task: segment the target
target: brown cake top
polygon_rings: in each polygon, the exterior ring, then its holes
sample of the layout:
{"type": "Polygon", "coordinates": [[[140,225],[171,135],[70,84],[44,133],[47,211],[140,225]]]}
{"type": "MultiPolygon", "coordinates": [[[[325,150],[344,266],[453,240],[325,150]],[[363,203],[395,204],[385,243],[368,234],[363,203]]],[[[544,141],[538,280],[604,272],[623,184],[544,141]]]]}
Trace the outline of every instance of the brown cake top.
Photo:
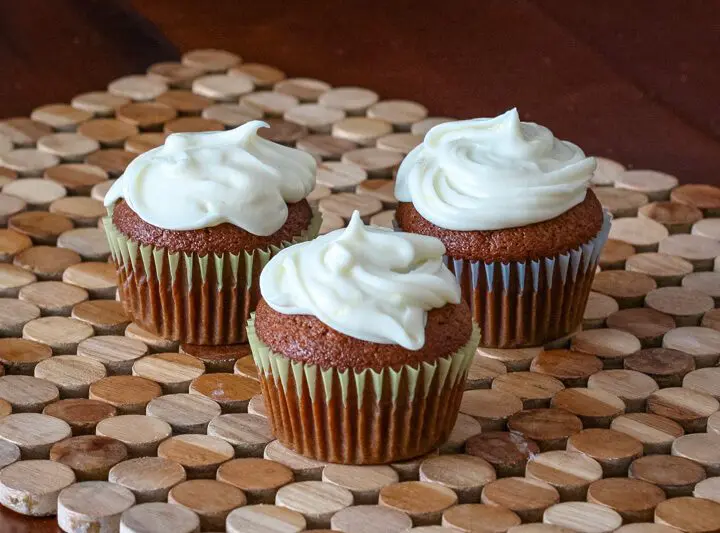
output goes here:
{"type": "Polygon", "coordinates": [[[410,202],[402,202],[398,205],[395,216],[398,226],[404,231],[437,237],[443,242],[449,256],[462,259],[483,261],[487,263],[496,262],[522,261],[555,256],[576,248],[594,238],[602,228],[603,220],[603,211],[600,203],[592,190],[588,190],[585,199],[579,204],[559,216],[549,220],[525,226],[498,230],[480,231],[459,231],[440,228],[422,217],[410,202]]]}
{"type": "Polygon", "coordinates": [[[229,223],[225,223],[201,229],[181,231],[162,229],[143,220],[121,199],[115,204],[112,217],[113,222],[120,232],[135,241],[145,244],[168,249],[174,252],[180,251],[196,253],[201,256],[210,253],[238,253],[245,250],[266,249],[273,245],[279,245],[284,242],[289,242],[309,227],[313,214],[308,202],[304,200],[293,204],[288,204],[288,215],[285,224],[274,233],[268,236],[258,236],[229,223]]]}
{"type": "Polygon", "coordinates": [[[359,370],[370,368],[377,370],[384,368],[431,361],[454,354],[469,341],[472,331],[471,315],[466,303],[448,304],[440,308],[430,310],[427,315],[424,346],[418,350],[409,350],[399,345],[368,342],[345,335],[331,328],[313,316],[281,314],[273,309],[262,299],[256,308],[255,327],[258,338],[276,353],[307,364],[316,364],[324,368],[333,367],[342,370],[348,368],[359,370]]]}

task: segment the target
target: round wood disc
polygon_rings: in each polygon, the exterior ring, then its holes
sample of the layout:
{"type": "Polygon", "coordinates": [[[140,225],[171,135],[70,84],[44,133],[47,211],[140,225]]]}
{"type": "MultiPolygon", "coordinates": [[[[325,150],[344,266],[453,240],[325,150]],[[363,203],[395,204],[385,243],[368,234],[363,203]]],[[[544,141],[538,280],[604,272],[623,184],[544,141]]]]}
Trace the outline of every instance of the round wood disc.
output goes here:
{"type": "Polygon", "coordinates": [[[0,418],[0,438],[17,446],[20,450],[23,459],[47,459],[52,445],[71,436],[71,427],[62,420],[49,416],[37,413],[23,413],[19,412],[0,418]]]}
{"type": "Polygon", "coordinates": [[[720,399],[720,367],[714,367],[712,368],[704,368],[692,371],[685,376],[682,382],[682,387],[691,390],[712,396],[716,399],[720,399]]]}
{"type": "Polygon", "coordinates": [[[137,101],[143,101],[152,100],[169,89],[164,82],[152,77],[141,75],[129,75],[115,80],[108,85],[108,92],[114,95],[131,99],[137,101]]]}
{"type": "Polygon", "coordinates": [[[704,467],[709,476],[716,476],[720,475],[720,435],[711,433],[697,433],[679,437],[673,442],[671,450],[672,455],[683,457],[696,462],[704,467]]]}
{"type": "Polygon", "coordinates": [[[83,93],[74,97],[71,102],[72,107],[92,114],[99,117],[106,117],[114,115],[117,108],[129,103],[129,99],[119,96],[113,95],[104,91],[92,91],[94,92],[83,93]]]}
{"type": "Polygon", "coordinates": [[[694,487],[707,476],[703,467],[692,461],[682,457],[666,455],[649,455],[635,460],[631,465],[628,473],[629,477],[642,480],[657,486],[665,492],[669,497],[686,496],[692,495],[694,487]]]}
{"type": "Polygon", "coordinates": [[[554,396],[551,403],[552,407],[563,409],[579,417],[584,427],[608,427],[614,418],[624,413],[626,404],[617,396],[601,389],[569,388],[560,391],[554,396]]]}
{"type": "Polygon", "coordinates": [[[346,152],[357,148],[357,144],[351,141],[337,138],[330,135],[316,134],[311,134],[304,138],[297,141],[296,148],[306,151],[325,160],[339,160],[342,155],[346,152]]]}
{"type": "Polygon", "coordinates": [[[333,123],[345,118],[345,112],[339,109],[316,104],[301,104],[287,110],[283,115],[283,119],[307,128],[309,131],[317,133],[329,133],[333,123]]]}
{"type": "Polygon", "coordinates": [[[697,235],[679,234],[668,236],[660,242],[658,250],[663,253],[680,257],[690,262],[694,265],[695,270],[711,270],[713,261],[715,257],[720,256],[720,242],[710,238],[697,235]]]}
{"type": "Polygon", "coordinates": [[[511,477],[509,478],[499,479],[490,483],[483,489],[481,501],[485,504],[501,506],[514,511],[523,521],[530,522],[540,521],[544,510],[548,507],[559,502],[560,498],[558,491],[551,485],[543,481],[531,478],[511,477]]]}
{"type": "MultiPolygon", "coordinates": [[[[159,96],[156,100],[157,103],[168,106],[181,115],[197,115],[214,104],[214,101],[201,95],[185,90],[170,90],[159,96]]],[[[203,116],[203,118],[211,119],[216,118],[211,116],[203,116]]],[[[220,121],[227,125],[224,121],[220,121]]]]}
{"type": "Polygon", "coordinates": [[[328,464],[298,454],[283,445],[277,440],[274,440],[265,447],[263,454],[264,459],[277,462],[291,469],[295,477],[295,481],[317,480],[321,480],[322,470],[328,464]]]}
{"type": "Polygon", "coordinates": [[[203,396],[183,393],[176,393],[155,398],[147,404],[146,412],[149,416],[153,416],[165,421],[172,427],[175,433],[204,433],[208,427],[208,423],[221,413],[220,406],[215,402],[203,396]]]}
{"type": "Polygon", "coordinates": [[[629,271],[641,273],[652,277],[660,288],[673,285],[678,285],[683,278],[692,272],[694,266],[689,262],[679,257],[664,254],[648,252],[634,255],[628,258],[626,262],[625,268],[629,271]]]}
{"type": "Polygon", "coordinates": [[[525,471],[525,466],[529,458],[541,452],[540,448],[535,442],[517,433],[496,431],[498,432],[485,432],[471,437],[466,444],[466,453],[482,458],[492,464],[499,476],[504,477],[523,475],[525,471]]]}
{"type": "Polygon", "coordinates": [[[649,308],[636,308],[634,309],[624,309],[610,315],[607,320],[607,324],[608,328],[616,329],[630,333],[639,339],[643,347],[661,346],[664,334],[675,328],[675,323],[672,317],[649,308]]]}
{"type": "Polygon", "coordinates": [[[602,478],[602,468],[600,464],[590,457],[581,453],[562,450],[543,452],[532,457],[526,467],[526,477],[545,482],[553,486],[559,492],[562,501],[576,500],[584,501],[589,484],[602,478]]]}
{"type": "Polygon", "coordinates": [[[411,125],[426,118],[428,113],[426,108],[422,105],[418,103],[404,100],[385,100],[372,105],[368,108],[367,113],[368,117],[385,120],[393,125],[396,129],[404,131],[409,130],[411,125]]]}
{"type": "Polygon", "coordinates": [[[652,519],[655,507],[666,498],[662,489],[651,483],[639,479],[609,478],[593,482],[588,489],[587,502],[603,505],[616,511],[622,516],[623,520],[635,522],[642,521],[648,521],[652,519]]]}
{"type": "Polygon", "coordinates": [[[500,361],[480,355],[476,353],[468,370],[466,385],[466,389],[485,389],[490,388],[492,381],[499,376],[507,373],[507,369],[500,361]]]}
{"type": "Polygon", "coordinates": [[[522,410],[523,406],[522,400],[511,393],[495,389],[479,389],[464,392],[461,403],[460,412],[468,415],[476,419],[481,424],[483,431],[491,431],[504,429],[506,422],[509,417],[522,410]]]}
{"type": "Polygon", "coordinates": [[[174,533],[197,533],[201,530],[199,516],[190,510],[181,506],[162,502],[152,502],[136,505],[121,514],[120,532],[125,533],[164,533],[170,531],[174,533]]]}
{"type": "Polygon", "coordinates": [[[65,187],[53,181],[39,178],[33,178],[19,179],[4,185],[2,189],[4,194],[16,197],[22,199],[32,209],[41,209],[46,208],[53,202],[58,199],[65,197],[67,193],[65,187]]]}
{"type": "Polygon", "coordinates": [[[64,398],[81,398],[86,396],[91,385],[106,376],[105,367],[100,363],[92,359],[75,355],[63,355],[53,357],[40,362],[35,367],[34,376],[48,381],[54,384],[64,398]]]}
{"type": "Polygon", "coordinates": [[[661,172],[650,170],[627,170],[617,176],[614,182],[615,187],[637,191],[644,193],[653,201],[668,199],[671,190],[678,186],[678,179],[674,176],[661,172]]]}
{"type": "Polygon", "coordinates": [[[708,296],[712,297],[716,305],[717,305],[720,300],[720,272],[699,272],[695,273],[689,274],[682,279],[682,287],[691,290],[705,294],[708,296]]]}
{"type": "Polygon", "coordinates": [[[217,416],[210,421],[207,427],[207,434],[221,438],[231,444],[239,457],[262,457],[266,446],[273,441],[273,434],[267,419],[259,416],[246,413],[234,413],[217,416]]]}
{"type": "Polygon", "coordinates": [[[213,478],[219,466],[232,459],[234,455],[234,449],[226,442],[216,437],[200,434],[190,434],[186,435],[176,435],[162,442],[158,447],[157,452],[158,456],[177,462],[184,467],[189,479],[202,478],[213,478]]]}
{"type": "Polygon", "coordinates": [[[677,422],[688,432],[697,432],[705,430],[708,417],[720,409],[720,402],[708,394],[681,387],[671,387],[656,391],[647,399],[647,408],[648,412],[669,418],[677,422]]]}
{"type": "MultiPolygon", "coordinates": [[[[17,216],[27,208],[27,203],[21,198],[0,193],[0,224],[7,225],[9,220],[17,216]]],[[[20,231],[16,231],[16,233],[26,234],[26,232],[20,231]]],[[[32,234],[27,236],[32,237],[32,234]]]]}
{"type": "Polygon", "coordinates": [[[565,449],[568,438],[582,430],[583,426],[580,418],[567,411],[557,408],[544,408],[525,410],[511,416],[508,422],[508,429],[518,433],[537,443],[542,451],[565,449]]]}
{"type": "Polygon", "coordinates": [[[247,404],[252,396],[261,392],[259,383],[253,379],[228,373],[204,374],[194,379],[189,386],[190,393],[202,395],[215,401],[221,406],[224,412],[243,412],[247,410],[247,404]]]}
{"type": "Polygon", "coordinates": [[[352,115],[362,114],[367,108],[377,102],[378,98],[377,93],[368,89],[357,87],[339,87],[327,91],[320,95],[318,101],[321,105],[342,110],[352,115]]]}
{"type": "Polygon", "coordinates": [[[628,217],[632,217],[636,216],[640,207],[649,203],[649,197],[643,193],[610,187],[599,187],[593,191],[604,208],[608,210],[615,218],[628,217]]]}
{"type": "Polygon", "coordinates": [[[165,501],[171,488],[186,480],[185,471],[181,465],[171,460],[159,457],[142,457],[124,461],[116,465],[110,470],[108,478],[110,482],[119,484],[133,492],[138,503],[158,501],[165,501]]]}
{"type": "Polygon", "coordinates": [[[596,274],[592,286],[592,290],[604,294],[613,298],[617,301],[621,309],[640,306],[648,293],[658,286],[652,277],[640,273],[618,270],[602,271],[596,274]]]}
{"type": "Polygon", "coordinates": [[[0,361],[8,374],[15,374],[32,375],[36,364],[52,356],[52,349],[48,346],[44,344],[26,339],[10,338],[0,338],[0,361]]]}
{"type": "Polygon", "coordinates": [[[631,370],[619,369],[615,370],[605,370],[597,373],[591,376],[588,381],[588,388],[593,389],[601,389],[617,396],[625,402],[627,411],[632,412],[644,410],[646,401],[649,396],[658,390],[658,385],[653,379],[639,372],[631,370]]]}
{"type": "Polygon", "coordinates": [[[720,357],[720,332],[713,329],[700,327],[680,327],[667,332],[663,338],[662,347],[677,350],[688,354],[694,357],[696,367],[700,368],[715,365],[720,357]]]}
{"type": "Polygon", "coordinates": [[[714,501],[720,503],[720,477],[713,477],[699,482],[695,487],[692,495],[697,498],[702,498],[714,501]]]}
{"type": "Polygon", "coordinates": [[[248,413],[253,414],[267,418],[267,414],[263,396],[260,394],[252,397],[248,405],[248,413]]]}
{"type": "MultiPolygon", "coordinates": [[[[11,337],[19,337],[22,333],[22,328],[26,323],[39,317],[41,308],[31,303],[10,298],[0,298],[0,335],[11,337]]],[[[0,361],[2,361],[4,349],[0,343],[0,361]]],[[[21,339],[11,339],[13,340],[22,342],[21,339]]]]}
{"type": "Polygon", "coordinates": [[[717,240],[720,239],[720,224],[716,218],[699,220],[693,224],[690,233],[701,236],[712,238],[717,240]]]}
{"type": "Polygon", "coordinates": [[[299,105],[299,101],[295,96],[288,94],[284,94],[272,91],[257,91],[244,96],[240,100],[241,105],[254,109],[268,116],[275,117],[280,117],[289,110],[299,105]]]}
{"type": "Polygon", "coordinates": [[[720,212],[720,188],[711,185],[697,184],[686,184],[678,187],[673,190],[670,197],[672,201],[696,207],[702,210],[706,216],[717,216],[720,212]]]}
{"type": "Polygon", "coordinates": [[[114,335],[121,334],[129,323],[130,320],[123,307],[121,302],[113,300],[91,300],[75,305],[72,310],[71,317],[92,326],[97,335],[114,335]]]}
{"type": "Polygon", "coordinates": [[[138,414],[143,413],[148,403],[153,399],[162,395],[161,387],[156,383],[147,379],[135,376],[111,376],[98,380],[89,387],[89,398],[106,402],[116,407],[119,413],[126,414],[138,414]]]}
{"type": "Polygon", "coordinates": [[[0,264],[0,296],[5,298],[9,297],[16,298],[21,287],[25,286],[38,280],[34,274],[23,269],[12,265],[0,264]]]}
{"type": "Polygon", "coordinates": [[[205,368],[203,362],[192,356],[178,353],[161,353],[141,358],[134,363],[132,369],[132,375],[143,377],[159,383],[165,394],[187,392],[192,380],[204,374],[205,368]]]}
{"type": "Polygon", "coordinates": [[[543,351],[543,347],[535,347],[516,349],[499,349],[483,347],[479,347],[477,353],[480,355],[500,361],[507,367],[508,371],[524,371],[529,369],[532,361],[536,357],[543,351]]]}
{"type": "Polygon", "coordinates": [[[45,316],[68,316],[75,305],[89,299],[88,292],[83,289],[57,281],[43,281],[30,284],[21,288],[18,294],[18,298],[22,301],[28,302],[37,306],[45,316]]]}
{"type": "MultiPolygon", "coordinates": [[[[55,166],[47,169],[44,174],[45,178],[53,181],[65,187],[69,194],[82,195],[88,195],[95,185],[106,183],[109,175],[101,168],[96,166],[83,163],[68,163],[55,166]]],[[[101,199],[95,198],[94,199],[101,201],[101,199]]]]}
{"type": "Polygon", "coordinates": [[[381,201],[384,207],[394,207],[398,204],[394,192],[395,185],[394,181],[388,180],[366,180],[356,186],[355,191],[358,195],[367,195],[376,198],[381,201]]]}
{"type": "Polygon", "coordinates": [[[425,455],[411,459],[398,462],[390,463],[390,465],[398,474],[401,481],[415,481],[419,479],[419,473],[420,467],[423,461],[429,458],[439,456],[439,449],[435,449],[425,455]]]}
{"type": "Polygon", "coordinates": [[[138,102],[125,105],[117,111],[116,132],[110,139],[110,134],[106,136],[105,144],[120,146],[128,137],[138,134],[138,130],[149,131],[157,131],[161,130],[163,125],[177,117],[177,111],[172,107],[164,103],[154,102],[138,102]]]}
{"type": "Polygon", "coordinates": [[[241,96],[251,92],[255,86],[249,77],[242,75],[213,74],[200,77],[196,79],[192,82],[192,91],[202,96],[220,101],[235,101],[241,96]]]}
{"type": "Polygon", "coordinates": [[[410,133],[393,133],[377,139],[376,143],[376,147],[387,151],[397,152],[403,155],[407,155],[411,151],[423,141],[423,136],[410,133]]]}
{"type": "Polygon", "coordinates": [[[394,209],[387,211],[383,211],[371,217],[370,222],[371,225],[393,229],[393,225],[395,213],[394,209]]]}
{"type": "MultiPolygon", "coordinates": [[[[277,491],[281,487],[293,482],[293,473],[288,467],[276,462],[258,458],[241,458],[231,460],[220,465],[217,471],[217,479],[240,489],[246,494],[250,503],[262,503],[266,504],[274,502],[277,491]]],[[[350,490],[353,490],[342,483],[346,483],[354,487],[360,487],[353,493],[356,498],[358,493],[373,489],[379,483],[380,473],[376,472],[359,478],[343,476],[344,468],[357,469],[357,467],[338,465],[332,465],[341,471],[322,481],[334,483],[350,490]],[[371,483],[373,488],[365,489],[371,483]]],[[[397,476],[395,476],[389,483],[397,481],[397,476]]],[[[385,467],[370,467],[374,469],[385,467]]]]}
{"type": "Polygon", "coordinates": [[[13,413],[40,413],[45,406],[59,399],[59,392],[57,387],[52,383],[46,380],[29,376],[19,375],[5,375],[0,378],[0,398],[11,404],[13,413]]]}
{"type": "Polygon", "coordinates": [[[121,442],[111,438],[94,435],[82,435],[68,438],[53,445],[49,454],[51,460],[64,464],[72,469],[78,481],[102,481],[107,479],[110,469],[117,464],[127,459],[128,455],[126,446],[121,442]]]}
{"type": "Polygon", "coordinates": [[[682,531],[687,531],[709,533],[720,529],[720,503],[705,499],[686,497],[667,499],[656,507],[654,519],[656,523],[673,527],[682,531]]]}
{"type": "Polygon", "coordinates": [[[561,527],[571,531],[576,531],[588,533],[609,533],[617,530],[622,524],[623,520],[619,513],[603,505],[586,502],[563,502],[548,508],[543,515],[543,523],[561,527]]]}
{"type": "Polygon", "coordinates": [[[595,186],[612,186],[619,175],[625,171],[625,167],[618,162],[611,159],[596,156],[595,159],[597,166],[590,183],[595,186]]]}
{"type": "Polygon", "coordinates": [[[71,532],[82,531],[119,531],[121,514],[133,506],[135,502],[135,497],[130,491],[117,485],[103,481],[88,481],[77,483],[63,490],[58,497],[58,524],[62,530],[71,532]]]}
{"type": "Polygon", "coordinates": [[[320,235],[324,235],[328,233],[345,227],[345,222],[343,218],[335,214],[329,212],[325,212],[322,216],[322,223],[319,232],[320,235]]]}
{"type": "Polygon", "coordinates": [[[216,480],[204,479],[197,479],[183,482],[170,489],[167,502],[184,507],[196,513],[200,518],[201,530],[215,530],[224,528],[227,515],[234,509],[245,505],[247,500],[243,492],[239,489],[216,480]]]}
{"type": "Polygon", "coordinates": [[[530,369],[533,372],[550,376],[561,381],[567,386],[580,386],[587,383],[588,376],[603,369],[603,362],[597,357],[567,350],[550,350],[544,351],[533,359],[530,369]]]}
{"type": "Polygon", "coordinates": [[[384,487],[399,481],[399,477],[396,471],[389,466],[381,465],[361,466],[333,464],[325,467],[322,473],[322,481],[336,485],[348,490],[352,493],[355,505],[369,505],[377,503],[380,490],[384,487]]]}
{"type": "Polygon", "coordinates": [[[39,138],[37,145],[38,149],[42,151],[56,156],[65,161],[81,161],[84,157],[100,148],[99,143],[95,140],[79,133],[67,133],[55,133],[39,138]]]}
{"type": "Polygon", "coordinates": [[[291,95],[304,102],[316,102],[320,96],[330,90],[331,86],[325,82],[316,79],[308,78],[289,78],[276,83],[274,89],[277,93],[291,95]]]}
{"type": "Polygon", "coordinates": [[[79,228],[62,233],[58,238],[57,243],[58,247],[71,249],[79,254],[84,260],[99,261],[107,260],[110,255],[110,250],[106,235],[103,231],[97,228],[79,228]]]}
{"type": "Polygon", "coordinates": [[[392,133],[392,125],[388,122],[384,120],[376,118],[360,117],[349,117],[334,123],[331,134],[335,137],[351,141],[363,146],[372,146],[376,143],[377,139],[392,133]]]}
{"type": "Polygon", "coordinates": [[[479,523],[485,531],[508,531],[521,523],[520,517],[512,511],[501,506],[470,503],[457,505],[444,512],[442,518],[442,526],[428,526],[406,530],[411,532],[440,533],[462,531],[476,531],[479,523]]]}
{"type": "MultiPolygon", "coordinates": [[[[138,133],[138,129],[135,124],[128,120],[120,120],[107,118],[89,120],[81,126],[78,131],[84,136],[95,141],[95,142],[104,147],[121,147],[126,139],[138,133]]],[[[118,118],[125,117],[125,109],[132,109],[136,106],[154,105],[152,104],[128,104],[118,109],[118,118]]]]}
{"type": "Polygon", "coordinates": [[[411,133],[416,135],[420,135],[424,136],[431,128],[442,123],[449,122],[453,121],[458,119],[447,117],[429,117],[418,121],[412,124],[411,129],[411,133]]]}
{"type": "Polygon", "coordinates": [[[332,530],[322,530],[326,531],[353,531],[359,533],[374,533],[378,532],[389,533],[407,531],[412,527],[412,521],[408,515],[400,511],[377,505],[355,505],[341,510],[333,515],[331,521],[332,530]]]}
{"type": "Polygon", "coordinates": [[[150,132],[148,133],[142,133],[129,137],[124,144],[124,150],[130,153],[140,154],[162,145],[167,137],[167,133],[155,132],[150,132]]]}
{"type": "Polygon", "coordinates": [[[676,387],[681,386],[684,376],[695,369],[695,363],[693,357],[682,352],[665,348],[651,348],[638,351],[624,360],[624,368],[637,371],[652,377],[660,387],[676,387]]]}
{"type": "Polygon", "coordinates": [[[87,164],[99,167],[107,173],[110,177],[117,178],[122,174],[129,163],[135,158],[137,154],[120,149],[114,148],[102,149],[93,153],[86,157],[85,162],[87,164]]]}
{"type": "Polygon", "coordinates": [[[716,308],[705,313],[701,322],[701,326],[719,331],[720,331],[720,309],[716,308]]]}
{"type": "Polygon", "coordinates": [[[113,438],[125,444],[131,457],[153,455],[157,450],[159,443],[170,437],[172,430],[169,424],[157,418],[143,415],[121,415],[104,418],[97,423],[96,432],[99,435],[113,438]]]}
{"type": "Polygon", "coordinates": [[[645,454],[668,454],[673,441],[684,434],[683,427],[669,418],[649,413],[629,413],[618,417],[613,420],[610,427],[611,429],[628,435],[642,442],[645,454]]]}
{"type": "Polygon", "coordinates": [[[96,400],[83,399],[66,399],[55,402],[48,405],[43,409],[43,414],[63,420],[69,424],[72,430],[73,435],[93,434],[98,423],[102,420],[116,415],[117,411],[113,406],[96,400]]]}
{"type": "Polygon", "coordinates": [[[235,54],[224,50],[212,49],[197,49],[184,53],[181,60],[183,65],[207,72],[217,72],[224,71],[236,65],[241,62],[241,58],[235,54]]]}
{"type": "Polygon", "coordinates": [[[425,460],[421,465],[419,475],[420,481],[435,483],[451,489],[455,492],[460,503],[468,503],[479,500],[483,487],[496,479],[495,471],[490,463],[477,456],[461,454],[453,454],[449,455],[442,455],[425,460]]]}
{"type": "Polygon", "coordinates": [[[120,374],[130,374],[132,366],[136,360],[142,357],[148,353],[148,348],[143,342],[130,338],[119,336],[98,336],[83,341],[78,345],[77,350],[78,355],[94,359],[105,365],[109,375],[120,374]]]}
{"type": "Polygon", "coordinates": [[[14,145],[22,147],[33,146],[40,137],[52,133],[52,128],[43,123],[24,117],[16,117],[0,121],[0,134],[9,139],[14,145]]]}
{"type": "Polygon", "coordinates": [[[232,75],[237,74],[241,74],[250,78],[256,87],[261,87],[263,88],[270,87],[286,78],[285,73],[276,67],[264,64],[256,63],[244,63],[228,69],[228,74],[232,75]]]}
{"type": "Polygon", "coordinates": [[[80,110],[66,104],[51,104],[35,108],[31,114],[31,119],[44,124],[58,131],[73,131],[81,123],[91,118],[92,114],[87,111],[80,110]]]}
{"type": "Polygon", "coordinates": [[[309,527],[317,529],[330,526],[330,520],[334,514],[352,505],[353,497],[350,491],[336,485],[315,481],[305,481],[285,485],[278,490],[276,496],[276,504],[297,512],[303,515],[309,527]]]}
{"type": "Polygon", "coordinates": [[[153,352],[169,352],[176,351],[178,348],[179,342],[161,338],[153,333],[147,331],[141,328],[136,323],[132,323],[125,329],[125,336],[130,339],[142,342],[153,352]]]}
{"type": "Polygon", "coordinates": [[[643,444],[632,436],[610,429],[590,428],[571,435],[567,442],[567,451],[575,451],[583,453],[591,457],[600,463],[605,477],[611,477],[624,475],[631,462],[643,454],[643,444]]]}
{"type": "Polygon", "coordinates": [[[80,263],[82,259],[78,253],[72,250],[50,246],[35,246],[25,250],[17,255],[14,260],[15,265],[33,273],[41,280],[45,281],[62,279],[65,270],[69,267],[80,263]]]}
{"type": "Polygon", "coordinates": [[[548,406],[553,395],[564,388],[563,382],[551,376],[532,372],[514,372],[498,376],[492,383],[491,388],[498,391],[508,393],[520,399],[523,403],[524,409],[529,409],[548,406]]]}
{"type": "Polygon", "coordinates": [[[75,482],[75,476],[70,468],[57,462],[46,460],[24,460],[12,464],[4,468],[0,473],[0,503],[18,513],[31,516],[50,516],[56,514],[58,496],[61,491],[75,482]]]}
{"type": "Polygon", "coordinates": [[[645,304],[648,307],[664,313],[673,317],[678,326],[694,326],[698,325],[704,313],[714,308],[714,302],[713,298],[704,293],[683,287],[662,287],[649,292],[646,297],[645,304]]]}
{"type": "Polygon", "coordinates": [[[239,359],[250,355],[249,345],[241,344],[218,346],[208,346],[184,344],[180,346],[180,352],[193,356],[203,362],[208,372],[229,372],[233,371],[234,364],[239,359]]]}
{"type": "MultiPolygon", "coordinates": [[[[607,328],[582,331],[573,336],[571,340],[571,350],[594,355],[601,360],[602,364],[605,368],[621,368],[624,358],[636,352],[641,349],[641,341],[631,333],[617,329],[607,328]]],[[[599,367],[596,371],[601,370],[599,367]]]]}
{"type": "Polygon", "coordinates": [[[107,212],[102,203],[94,199],[85,197],[76,196],[74,197],[67,197],[56,200],[49,207],[49,212],[59,214],[67,217],[71,220],[78,226],[84,227],[97,225],[98,221],[101,217],[106,216],[107,212]]]}
{"type": "Polygon", "coordinates": [[[12,230],[4,229],[0,229],[0,262],[11,262],[14,256],[32,246],[32,242],[30,238],[25,235],[19,233],[12,230]]]}
{"type": "Polygon", "coordinates": [[[235,363],[233,369],[233,373],[239,375],[251,378],[252,379],[258,380],[258,369],[255,363],[252,355],[248,355],[238,359],[235,363]]]}
{"type": "Polygon", "coordinates": [[[614,220],[610,230],[610,238],[625,242],[631,245],[639,252],[651,252],[657,250],[658,243],[669,235],[669,231],[663,225],[648,218],[621,218],[614,220]]]}
{"type": "Polygon", "coordinates": [[[636,253],[635,247],[630,244],[620,240],[612,239],[608,239],[600,254],[599,263],[600,267],[604,270],[615,269],[623,269],[626,263],[627,259],[636,253]]]}
{"type": "Polygon", "coordinates": [[[656,201],[641,207],[638,211],[638,216],[644,218],[648,218],[664,225],[670,233],[689,233],[691,226],[702,218],[702,212],[694,206],[686,205],[669,201],[656,201]]]}
{"type": "Polygon", "coordinates": [[[226,521],[226,529],[228,533],[299,533],[305,530],[307,523],[302,514],[280,506],[260,504],[238,508],[230,513],[226,521]]]}
{"type": "Polygon", "coordinates": [[[379,500],[380,505],[403,512],[410,516],[414,525],[428,525],[439,522],[442,513],[457,503],[457,496],[452,490],[437,484],[418,481],[407,481],[386,486],[380,491],[379,500]]]}
{"type": "Polygon", "coordinates": [[[262,128],[258,131],[258,135],[270,141],[289,146],[294,146],[296,141],[306,136],[308,132],[306,128],[297,124],[280,119],[272,118],[265,121],[270,127],[268,128],[262,128]]]}
{"type": "Polygon", "coordinates": [[[318,165],[316,178],[318,184],[328,187],[332,192],[352,191],[367,179],[367,175],[366,171],[356,165],[338,162],[326,162],[318,165]]]}
{"type": "Polygon", "coordinates": [[[367,172],[368,177],[382,179],[391,178],[393,172],[398,166],[403,158],[403,154],[396,152],[370,147],[372,148],[362,148],[345,152],[340,159],[343,163],[356,165],[367,172]]]}
{"type": "Polygon", "coordinates": [[[609,316],[619,310],[619,306],[613,298],[597,292],[591,291],[588,300],[583,316],[583,322],[582,324],[583,330],[598,328],[602,328],[605,324],[605,322],[609,316]]]}

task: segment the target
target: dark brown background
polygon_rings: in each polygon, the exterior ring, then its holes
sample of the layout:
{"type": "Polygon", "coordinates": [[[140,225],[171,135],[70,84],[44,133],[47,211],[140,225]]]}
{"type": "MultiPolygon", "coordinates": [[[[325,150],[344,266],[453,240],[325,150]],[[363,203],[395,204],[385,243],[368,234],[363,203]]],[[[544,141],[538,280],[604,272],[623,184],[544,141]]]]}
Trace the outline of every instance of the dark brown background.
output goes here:
{"type": "MultiPolygon", "coordinates": [[[[524,118],[548,125],[558,136],[575,141],[590,153],[612,157],[631,166],[657,169],[676,174],[681,180],[720,183],[720,0],[644,0],[597,2],[588,0],[415,0],[294,2],[290,0],[135,0],[0,0],[0,116],[26,115],[36,106],[53,102],[67,102],[78,92],[102,88],[115,77],[144,70],[152,62],[177,58],[182,51],[200,47],[227,48],[249,60],[277,65],[291,75],[315,76],[336,85],[362,85],[377,91],[384,97],[405,97],[426,104],[432,114],[466,117],[493,115],[517,105],[524,118]]],[[[0,515],[0,533],[42,532],[40,521],[28,523],[7,511],[0,515]]],[[[55,531],[49,519],[47,531],[55,531]]]]}

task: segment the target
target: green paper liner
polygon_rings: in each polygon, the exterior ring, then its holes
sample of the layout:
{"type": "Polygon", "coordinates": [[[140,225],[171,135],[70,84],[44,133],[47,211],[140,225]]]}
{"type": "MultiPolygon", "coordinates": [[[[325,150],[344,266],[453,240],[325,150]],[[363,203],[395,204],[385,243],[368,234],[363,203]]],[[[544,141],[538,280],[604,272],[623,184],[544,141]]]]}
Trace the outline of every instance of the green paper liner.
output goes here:
{"type": "Polygon", "coordinates": [[[282,249],[294,244],[310,240],[317,236],[322,220],[319,212],[314,212],[308,227],[291,241],[276,246],[233,254],[229,253],[199,255],[195,253],[175,252],[134,241],[119,231],[109,215],[103,219],[112,259],[116,266],[120,296],[126,310],[141,327],[162,337],[189,344],[206,345],[227,345],[247,342],[245,324],[260,299],[259,280],[260,273],[269,260],[282,249]]]}
{"type": "Polygon", "coordinates": [[[274,434],[287,447],[302,455],[326,462],[350,464],[379,464],[405,460],[428,453],[442,444],[448,437],[456,421],[468,369],[473,359],[480,337],[480,330],[475,325],[468,343],[452,355],[414,365],[362,370],[327,368],[292,360],[274,352],[258,338],[255,332],[253,313],[247,325],[248,338],[255,362],[258,368],[265,404],[274,434]]]}

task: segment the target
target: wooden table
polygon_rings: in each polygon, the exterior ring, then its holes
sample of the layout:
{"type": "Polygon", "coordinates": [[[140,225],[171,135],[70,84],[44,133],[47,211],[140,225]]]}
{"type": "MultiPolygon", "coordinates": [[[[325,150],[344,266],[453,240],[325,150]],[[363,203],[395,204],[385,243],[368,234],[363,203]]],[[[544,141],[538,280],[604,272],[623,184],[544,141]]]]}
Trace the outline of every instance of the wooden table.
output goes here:
{"type": "MultiPolygon", "coordinates": [[[[560,138],[570,138],[592,154],[609,156],[631,166],[656,169],[677,175],[681,181],[720,183],[720,107],[716,106],[720,87],[720,2],[713,0],[684,3],[681,13],[672,0],[640,0],[602,5],[568,0],[485,0],[459,0],[444,4],[406,0],[372,3],[356,0],[311,5],[273,0],[239,4],[234,0],[216,0],[212,3],[171,0],[54,0],[26,0],[0,3],[0,65],[4,81],[0,85],[0,116],[27,115],[34,107],[52,102],[65,102],[80,92],[103,88],[113,78],[143,70],[153,62],[176,59],[182,51],[204,46],[233,50],[248,60],[276,65],[291,75],[315,76],[334,85],[363,85],[387,97],[409,97],[428,106],[431,114],[461,117],[491,116],[517,105],[524,119],[549,125],[560,138]]],[[[12,533],[57,531],[54,519],[32,521],[0,508],[0,531],[12,533]]]]}

